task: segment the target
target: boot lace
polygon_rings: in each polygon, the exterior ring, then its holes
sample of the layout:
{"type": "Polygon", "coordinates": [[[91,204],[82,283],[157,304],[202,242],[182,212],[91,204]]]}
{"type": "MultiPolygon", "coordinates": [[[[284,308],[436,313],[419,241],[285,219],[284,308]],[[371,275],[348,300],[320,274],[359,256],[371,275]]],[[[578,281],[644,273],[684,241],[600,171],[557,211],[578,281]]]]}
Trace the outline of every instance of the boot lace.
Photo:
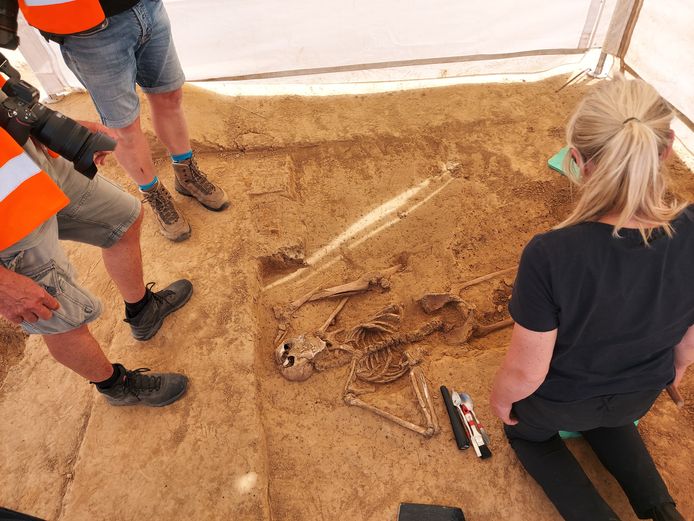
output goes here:
{"type": "Polygon", "coordinates": [[[179,218],[178,213],[174,206],[172,197],[168,191],[159,185],[156,189],[144,192],[144,201],[150,204],[155,212],[165,224],[169,225],[175,223],[179,218]]]}
{"type": "Polygon", "coordinates": [[[169,297],[175,296],[175,292],[171,290],[164,290],[156,292],[152,291],[152,289],[156,283],[154,282],[150,282],[146,284],[146,289],[151,295],[152,299],[159,303],[165,302],[170,304],[169,297]]]}
{"type": "Polygon", "coordinates": [[[138,400],[141,393],[145,392],[158,391],[161,386],[161,376],[152,376],[144,374],[145,372],[149,372],[150,368],[139,368],[131,371],[126,371],[126,375],[123,384],[124,393],[134,395],[138,400]]]}
{"type": "Polygon", "coordinates": [[[201,172],[194,158],[190,158],[189,163],[190,181],[200,190],[207,195],[211,194],[215,189],[215,185],[208,180],[204,173],[201,172]]]}

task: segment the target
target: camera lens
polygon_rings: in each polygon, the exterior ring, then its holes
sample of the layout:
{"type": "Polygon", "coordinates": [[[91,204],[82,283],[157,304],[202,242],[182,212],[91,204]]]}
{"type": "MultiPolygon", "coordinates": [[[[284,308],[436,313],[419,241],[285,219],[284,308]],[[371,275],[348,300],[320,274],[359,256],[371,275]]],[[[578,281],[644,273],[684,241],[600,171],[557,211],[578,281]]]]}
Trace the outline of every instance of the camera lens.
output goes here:
{"type": "Polygon", "coordinates": [[[73,163],[76,170],[89,178],[93,178],[97,171],[93,158],[95,151],[115,150],[115,142],[108,136],[98,133],[93,133],[73,120],[36,102],[33,109],[38,118],[38,122],[32,130],[32,134],[42,143],[52,150],[73,163]]]}

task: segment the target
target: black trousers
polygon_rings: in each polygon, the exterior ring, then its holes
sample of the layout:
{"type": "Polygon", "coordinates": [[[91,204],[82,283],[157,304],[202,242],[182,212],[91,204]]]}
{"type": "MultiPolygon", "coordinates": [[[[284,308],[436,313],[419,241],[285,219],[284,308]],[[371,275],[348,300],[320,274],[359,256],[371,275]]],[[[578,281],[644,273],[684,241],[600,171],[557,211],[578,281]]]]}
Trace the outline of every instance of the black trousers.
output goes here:
{"type": "Polygon", "coordinates": [[[600,397],[569,403],[551,401],[534,395],[514,404],[513,411],[520,422],[516,426],[503,426],[511,445],[525,469],[538,483],[566,521],[613,521],[619,518],[597,491],[558,434],[559,430],[580,432],[608,471],[614,476],[626,494],[636,515],[641,519],[650,519],[650,510],[664,503],[674,503],[634,423],[649,410],[661,391],[647,391],[635,393],[600,397]]]}

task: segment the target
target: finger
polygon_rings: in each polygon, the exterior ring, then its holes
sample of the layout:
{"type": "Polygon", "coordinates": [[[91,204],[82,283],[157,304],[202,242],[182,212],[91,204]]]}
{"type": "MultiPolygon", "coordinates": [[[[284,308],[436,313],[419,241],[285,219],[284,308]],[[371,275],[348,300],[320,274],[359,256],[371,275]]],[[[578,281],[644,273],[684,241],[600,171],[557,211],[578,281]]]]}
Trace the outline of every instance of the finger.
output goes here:
{"type": "Polygon", "coordinates": [[[39,319],[37,315],[30,311],[29,311],[22,313],[22,319],[27,322],[30,323],[34,323],[38,321],[39,319]]]}
{"type": "Polygon", "coordinates": [[[60,303],[52,296],[46,292],[41,302],[41,304],[51,310],[56,310],[60,308],[60,303]]]}
{"type": "Polygon", "coordinates": [[[21,315],[11,315],[9,316],[4,317],[7,318],[10,322],[18,325],[22,323],[23,319],[21,315]]]}
{"type": "Polygon", "coordinates": [[[40,318],[44,320],[48,320],[52,317],[53,313],[50,309],[45,306],[40,306],[31,311],[40,318]]]}
{"type": "Polygon", "coordinates": [[[504,420],[504,423],[511,426],[516,425],[519,423],[518,420],[514,419],[509,417],[507,420],[504,420]]]}

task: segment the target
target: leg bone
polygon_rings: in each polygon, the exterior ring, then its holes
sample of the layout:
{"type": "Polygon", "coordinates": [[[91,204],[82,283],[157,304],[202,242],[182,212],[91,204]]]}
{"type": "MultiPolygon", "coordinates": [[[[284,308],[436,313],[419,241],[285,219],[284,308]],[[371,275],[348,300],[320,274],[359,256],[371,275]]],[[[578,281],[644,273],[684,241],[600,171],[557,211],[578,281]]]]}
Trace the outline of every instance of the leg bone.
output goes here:
{"type": "Polygon", "coordinates": [[[406,428],[428,438],[434,434],[430,427],[423,427],[410,422],[363,401],[352,394],[348,394],[343,398],[348,405],[352,405],[366,409],[405,428],[406,428]]]}
{"type": "Polygon", "coordinates": [[[340,302],[320,329],[318,331],[318,336],[323,337],[327,330],[344,307],[349,299],[349,297],[344,297],[340,302]]]}

